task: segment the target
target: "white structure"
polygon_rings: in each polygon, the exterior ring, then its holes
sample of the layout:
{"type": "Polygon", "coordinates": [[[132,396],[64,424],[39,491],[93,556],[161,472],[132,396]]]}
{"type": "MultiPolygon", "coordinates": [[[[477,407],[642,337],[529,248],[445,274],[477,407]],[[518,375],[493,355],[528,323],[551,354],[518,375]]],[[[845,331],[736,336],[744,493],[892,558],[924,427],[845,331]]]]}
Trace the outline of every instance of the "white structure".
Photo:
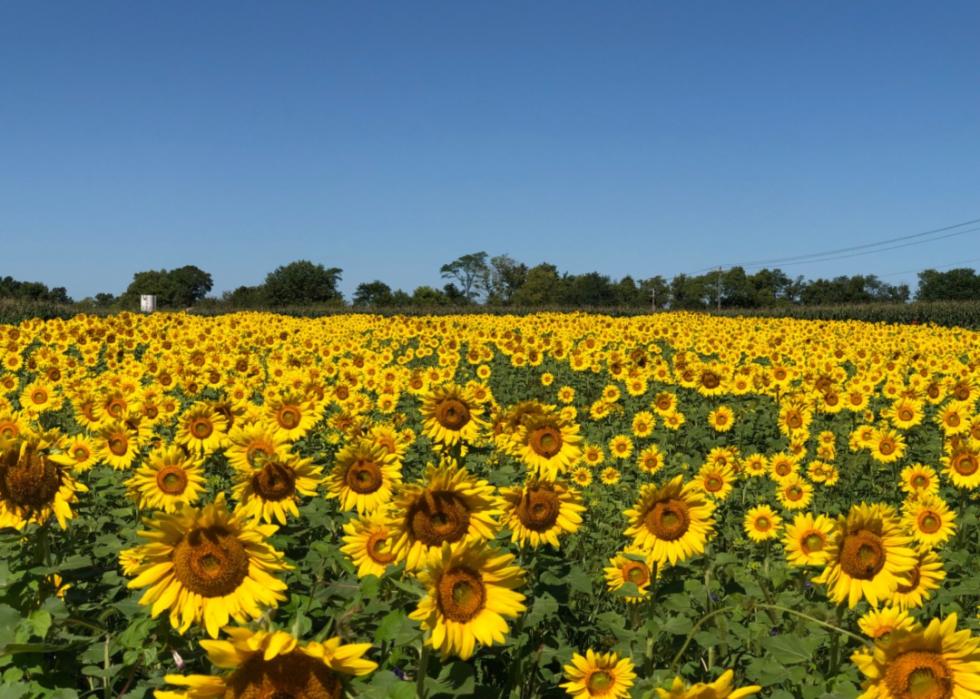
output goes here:
{"type": "Polygon", "coordinates": [[[140,297],[141,301],[140,310],[144,313],[151,313],[156,311],[157,301],[156,295],[151,295],[145,294],[140,297]]]}

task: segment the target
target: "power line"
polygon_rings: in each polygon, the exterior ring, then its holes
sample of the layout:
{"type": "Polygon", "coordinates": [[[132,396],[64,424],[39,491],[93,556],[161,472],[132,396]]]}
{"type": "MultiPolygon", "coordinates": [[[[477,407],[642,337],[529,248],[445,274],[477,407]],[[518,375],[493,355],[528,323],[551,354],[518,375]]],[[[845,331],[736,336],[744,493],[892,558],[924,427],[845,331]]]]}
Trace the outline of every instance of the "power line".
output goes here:
{"type": "MultiPolygon", "coordinates": [[[[821,252],[778,258],[774,258],[737,263],[721,266],[727,268],[739,266],[745,267],[750,266],[761,266],[773,264],[787,263],[807,260],[809,258],[823,258],[829,255],[834,255],[872,248],[900,241],[909,240],[945,232],[980,222],[979,218],[947,226],[918,233],[881,240],[876,242],[821,252]]],[[[713,265],[697,271],[704,272],[716,269],[719,265],[713,265]]],[[[948,236],[938,236],[935,240],[941,239],[948,236]]],[[[842,258],[827,258],[831,259],[844,259],[842,258]]]]}
{"type": "Polygon", "coordinates": [[[908,274],[918,273],[926,269],[930,269],[939,271],[955,267],[969,263],[980,261],[980,257],[976,258],[972,258],[937,266],[930,266],[920,269],[915,269],[889,273],[877,276],[884,278],[898,276],[908,274]]]}

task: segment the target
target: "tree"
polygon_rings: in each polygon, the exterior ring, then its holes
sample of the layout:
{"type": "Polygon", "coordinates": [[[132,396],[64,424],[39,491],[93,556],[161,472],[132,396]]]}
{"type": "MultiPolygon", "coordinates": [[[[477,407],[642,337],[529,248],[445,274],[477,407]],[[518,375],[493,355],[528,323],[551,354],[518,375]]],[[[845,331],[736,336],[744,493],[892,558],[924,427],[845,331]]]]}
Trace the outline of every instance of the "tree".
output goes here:
{"type": "Polygon", "coordinates": [[[420,307],[426,307],[443,306],[447,305],[448,301],[445,294],[439,290],[429,286],[420,286],[414,290],[411,298],[413,305],[420,307]]]}
{"type": "Polygon", "coordinates": [[[105,292],[100,292],[95,295],[94,300],[95,305],[99,307],[109,307],[116,301],[116,297],[113,294],[105,292]]]}
{"type": "Polygon", "coordinates": [[[523,285],[527,278],[528,268],[525,264],[518,262],[507,255],[502,255],[491,258],[490,263],[489,282],[487,300],[488,304],[506,305],[510,304],[516,291],[523,285]]]}
{"type": "Polygon", "coordinates": [[[204,298],[211,289],[213,284],[212,278],[210,274],[193,265],[187,265],[170,271],[168,275],[170,279],[171,292],[172,296],[170,300],[171,305],[178,307],[186,307],[204,298]]]}
{"type": "Polygon", "coordinates": [[[919,282],[916,299],[920,301],[959,300],[971,300],[980,298],[980,278],[974,270],[969,268],[958,268],[942,272],[931,269],[924,270],[918,274],[919,282]]]}
{"type": "Polygon", "coordinates": [[[445,279],[455,279],[458,283],[464,297],[469,300],[477,300],[482,293],[486,292],[489,284],[490,270],[487,263],[487,252],[481,252],[464,255],[451,262],[444,265],[440,268],[441,276],[445,279]]]}
{"type": "Polygon", "coordinates": [[[385,307],[392,304],[393,297],[391,288],[386,284],[378,280],[360,284],[355,291],[352,301],[353,305],[358,306],[385,307]]]}
{"type": "Polygon", "coordinates": [[[649,305],[647,296],[647,303],[644,303],[644,299],[641,291],[632,277],[628,275],[619,280],[614,286],[615,303],[620,306],[633,307],[637,307],[649,305]]]}
{"type": "Polygon", "coordinates": [[[243,285],[238,287],[232,291],[226,291],[222,296],[222,300],[234,307],[241,308],[254,308],[263,306],[266,302],[263,286],[247,286],[243,285]]]}
{"type": "Polygon", "coordinates": [[[576,275],[566,275],[563,279],[563,288],[561,298],[562,303],[574,306],[588,306],[592,307],[613,305],[616,301],[616,294],[609,278],[596,272],[591,272],[586,274],[576,275]]]}
{"type": "Polygon", "coordinates": [[[670,297],[670,286],[664,277],[657,275],[654,277],[642,280],[639,285],[639,289],[641,300],[641,305],[653,308],[655,303],[655,308],[660,309],[664,308],[668,305],[670,297]]]}
{"type": "Polygon", "coordinates": [[[307,260],[299,260],[277,268],[268,274],[265,280],[264,289],[266,298],[271,305],[276,306],[298,305],[314,303],[342,302],[343,298],[336,287],[341,278],[342,270],[338,268],[326,268],[321,264],[316,264],[307,260]]]}
{"type": "Polygon", "coordinates": [[[671,310],[684,309],[704,309],[714,297],[713,291],[709,291],[708,282],[705,275],[695,276],[681,274],[672,278],[670,286],[670,306],[671,310]]]}
{"type": "Polygon", "coordinates": [[[528,270],[525,280],[521,287],[512,294],[512,301],[514,305],[525,306],[538,306],[555,305],[560,303],[561,282],[556,265],[543,263],[528,270]]]}

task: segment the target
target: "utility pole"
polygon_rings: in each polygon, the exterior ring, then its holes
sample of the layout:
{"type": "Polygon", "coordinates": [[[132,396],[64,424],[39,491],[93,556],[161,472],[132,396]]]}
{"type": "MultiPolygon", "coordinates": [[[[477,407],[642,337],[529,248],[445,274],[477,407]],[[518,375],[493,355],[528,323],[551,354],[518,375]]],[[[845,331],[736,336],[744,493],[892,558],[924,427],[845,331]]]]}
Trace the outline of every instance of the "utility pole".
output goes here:
{"type": "Polygon", "coordinates": [[[656,289],[655,287],[651,289],[651,311],[657,311],[656,302],[656,289]]]}
{"type": "Polygon", "coordinates": [[[719,266],[717,272],[717,310],[720,311],[721,307],[721,296],[722,274],[722,268],[723,267],[719,266]]]}

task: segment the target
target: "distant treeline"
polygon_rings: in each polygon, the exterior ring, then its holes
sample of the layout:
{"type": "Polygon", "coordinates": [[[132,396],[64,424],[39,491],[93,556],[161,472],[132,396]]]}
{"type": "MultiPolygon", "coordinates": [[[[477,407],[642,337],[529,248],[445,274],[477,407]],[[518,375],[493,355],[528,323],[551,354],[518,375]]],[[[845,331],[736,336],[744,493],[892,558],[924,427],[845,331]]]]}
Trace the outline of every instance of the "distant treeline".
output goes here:
{"type": "MultiPolygon", "coordinates": [[[[617,280],[596,272],[577,274],[560,271],[554,264],[542,263],[531,267],[506,255],[491,257],[485,251],[463,255],[439,268],[442,286],[419,286],[410,292],[392,287],[380,279],[359,284],[349,302],[338,289],[343,269],[302,260],[275,268],[259,285],[239,287],[218,297],[208,296],[213,286],[212,275],[195,266],[136,272],[127,289],[118,295],[106,292],[73,303],[63,286],[51,289],[39,282],[21,282],[8,277],[0,279],[0,298],[65,305],[74,304],[81,310],[137,310],[141,294],[156,294],[159,308],[178,309],[197,307],[215,312],[243,309],[276,309],[312,305],[363,310],[460,308],[479,306],[491,309],[569,308],[678,309],[688,310],[725,309],[756,309],[835,306],[843,304],[905,304],[914,298],[907,284],[891,285],[872,274],[813,279],[793,278],[781,270],[764,268],[749,275],[741,266],[697,275],[679,274],[670,279],[659,275],[638,280],[628,275],[617,280]]],[[[929,269],[920,272],[914,301],[980,300],[980,277],[973,268],[960,268],[942,272],[929,269]]]]}

